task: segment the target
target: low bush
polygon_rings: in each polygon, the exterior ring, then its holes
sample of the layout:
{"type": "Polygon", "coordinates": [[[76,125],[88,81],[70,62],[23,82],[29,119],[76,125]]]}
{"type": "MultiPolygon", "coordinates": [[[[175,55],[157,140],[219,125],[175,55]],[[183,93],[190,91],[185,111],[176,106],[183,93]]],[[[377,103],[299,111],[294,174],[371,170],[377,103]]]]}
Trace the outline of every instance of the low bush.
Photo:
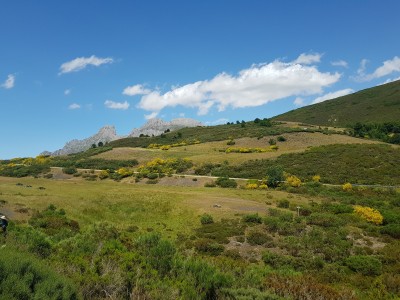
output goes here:
{"type": "Polygon", "coordinates": [[[247,242],[251,245],[263,245],[269,242],[272,242],[272,237],[270,236],[266,233],[260,230],[250,230],[247,234],[247,242]]]}
{"type": "Polygon", "coordinates": [[[64,167],[66,168],[62,168],[62,172],[66,174],[72,175],[76,173],[77,173],[77,169],[74,167],[64,167]]]}
{"type": "Polygon", "coordinates": [[[400,239],[400,224],[390,224],[385,226],[379,231],[383,234],[386,234],[394,238],[399,239],[400,239]]]}
{"type": "Polygon", "coordinates": [[[277,139],[277,141],[282,142],[286,141],[286,138],[283,136],[278,136],[277,139]]]}
{"type": "Polygon", "coordinates": [[[219,255],[224,251],[224,247],[213,240],[212,239],[202,238],[203,239],[199,239],[194,242],[194,246],[197,251],[201,253],[210,255],[215,256],[219,255]]]}
{"type": "Polygon", "coordinates": [[[344,225],[344,223],[342,219],[334,215],[326,213],[312,213],[311,215],[307,217],[307,224],[316,225],[324,227],[338,227],[344,225]]]}
{"type": "Polygon", "coordinates": [[[147,176],[148,179],[152,179],[153,180],[158,178],[159,177],[157,173],[148,173],[147,176]]]}
{"type": "Polygon", "coordinates": [[[227,178],[228,177],[221,177],[216,180],[216,185],[217,185],[223,188],[236,188],[237,186],[237,182],[235,180],[227,178]]]}
{"type": "Polygon", "coordinates": [[[289,200],[285,199],[282,199],[278,201],[277,207],[282,208],[289,208],[290,204],[289,200]]]}
{"type": "Polygon", "coordinates": [[[371,256],[361,255],[353,255],[355,256],[351,256],[345,260],[346,265],[352,270],[355,272],[360,273],[365,276],[377,276],[381,274],[382,272],[382,264],[380,260],[376,258],[371,256]]]}
{"type": "Polygon", "coordinates": [[[201,224],[210,224],[214,223],[213,217],[211,215],[207,214],[203,214],[200,219],[201,224]]]}
{"type": "Polygon", "coordinates": [[[248,214],[243,216],[243,221],[247,223],[256,223],[260,224],[262,223],[262,219],[261,216],[258,215],[258,213],[254,214],[248,214]]]}
{"type": "Polygon", "coordinates": [[[0,261],[0,291],[2,299],[48,299],[71,300],[80,299],[79,295],[73,285],[67,280],[48,268],[45,264],[34,258],[10,248],[6,248],[1,250],[0,261]]]}

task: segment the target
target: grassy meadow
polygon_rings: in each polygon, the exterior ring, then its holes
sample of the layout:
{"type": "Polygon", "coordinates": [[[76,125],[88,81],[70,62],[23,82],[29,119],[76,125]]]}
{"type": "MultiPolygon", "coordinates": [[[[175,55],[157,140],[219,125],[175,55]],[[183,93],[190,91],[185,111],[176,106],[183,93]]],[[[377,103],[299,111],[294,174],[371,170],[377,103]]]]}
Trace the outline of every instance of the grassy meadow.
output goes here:
{"type": "MultiPolygon", "coordinates": [[[[136,159],[141,163],[145,163],[156,158],[168,159],[177,158],[187,158],[191,160],[196,164],[201,164],[205,162],[217,163],[226,161],[234,165],[242,163],[249,160],[262,159],[271,159],[276,158],[283,154],[303,152],[311,147],[335,144],[375,144],[379,142],[369,140],[356,138],[344,135],[334,134],[325,134],[317,132],[296,132],[281,134],[287,140],[283,142],[277,141],[278,150],[261,153],[225,153],[225,149],[231,146],[227,145],[228,140],[209,142],[199,144],[173,148],[166,151],[159,149],[151,149],[136,147],[117,147],[92,157],[108,160],[123,160],[136,159]]],[[[276,136],[269,135],[261,138],[241,138],[235,139],[235,144],[231,147],[267,148],[271,145],[267,142],[271,139],[276,140],[276,136]]]]}

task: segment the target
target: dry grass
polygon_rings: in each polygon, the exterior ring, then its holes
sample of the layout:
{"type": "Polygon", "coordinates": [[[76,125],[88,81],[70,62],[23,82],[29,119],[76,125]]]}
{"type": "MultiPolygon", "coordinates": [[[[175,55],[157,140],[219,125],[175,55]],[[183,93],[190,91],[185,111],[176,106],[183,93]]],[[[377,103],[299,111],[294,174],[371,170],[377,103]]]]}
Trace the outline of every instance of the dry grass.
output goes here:
{"type": "Polygon", "coordinates": [[[294,196],[285,192],[237,189],[207,188],[198,185],[202,184],[201,180],[195,182],[190,178],[165,178],[166,183],[153,185],[129,183],[129,179],[124,182],[115,182],[110,180],[90,182],[79,178],[73,178],[66,180],[60,180],[37,178],[12,178],[0,177],[0,200],[5,200],[6,204],[0,207],[0,212],[4,212],[13,220],[26,220],[33,210],[44,210],[50,203],[59,208],[63,208],[71,218],[76,220],[83,226],[98,222],[110,222],[121,228],[126,228],[133,225],[137,226],[142,230],[149,228],[162,231],[173,237],[177,232],[188,231],[199,225],[199,216],[206,212],[212,214],[216,219],[225,218],[233,218],[243,214],[259,212],[263,216],[266,212],[268,207],[275,207],[278,201],[285,198],[296,204],[307,204],[309,199],[298,195],[294,196]],[[28,209],[29,213],[17,211],[19,208],[28,209]],[[222,207],[212,207],[217,203],[222,207]],[[20,182],[23,186],[15,185],[20,182]],[[42,186],[46,189],[38,189],[42,186]]]}
{"type": "MultiPolygon", "coordinates": [[[[348,144],[363,143],[370,144],[379,142],[351,137],[350,136],[333,134],[334,135],[327,135],[320,133],[315,133],[299,132],[293,133],[282,134],[288,141],[276,143],[279,147],[278,151],[263,153],[244,153],[246,154],[218,152],[219,150],[226,149],[228,146],[226,141],[211,142],[183,147],[172,148],[167,151],[156,149],[132,148],[115,148],[111,151],[102,153],[96,156],[96,158],[125,160],[132,159],[137,159],[141,164],[156,158],[189,158],[196,164],[200,164],[204,162],[220,163],[227,160],[230,164],[239,164],[251,159],[269,159],[278,157],[282,154],[298,152],[302,152],[311,147],[333,144],[348,144]]],[[[269,147],[268,141],[272,138],[276,139],[276,136],[268,136],[261,139],[253,138],[243,138],[235,140],[236,144],[232,147],[248,147],[253,148],[258,147],[265,148],[269,147]]]]}

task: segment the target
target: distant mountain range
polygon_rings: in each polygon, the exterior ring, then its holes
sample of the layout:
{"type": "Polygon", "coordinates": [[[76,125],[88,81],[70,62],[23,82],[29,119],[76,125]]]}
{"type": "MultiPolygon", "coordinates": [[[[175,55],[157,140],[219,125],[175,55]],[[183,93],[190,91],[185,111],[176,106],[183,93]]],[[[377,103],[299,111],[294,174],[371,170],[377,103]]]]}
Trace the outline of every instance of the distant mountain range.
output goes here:
{"type": "Polygon", "coordinates": [[[155,136],[161,135],[163,133],[168,130],[172,131],[187,127],[204,126],[201,122],[193,119],[183,118],[174,119],[169,122],[154,118],[150,120],[140,128],[133,129],[128,136],[121,136],[117,135],[116,130],[114,126],[104,126],[94,135],[82,140],[75,139],[67,142],[63,148],[53,152],[45,151],[40,154],[55,156],[66,155],[84,151],[92,147],[92,145],[97,145],[101,143],[105,144],[112,141],[128,137],[138,137],[142,135],[155,136]]]}
{"type": "Polygon", "coordinates": [[[356,122],[367,123],[400,122],[400,80],[393,82],[362,90],[352,94],[293,110],[275,117],[272,119],[280,121],[290,121],[325,126],[333,126],[344,127],[355,124],[356,122]]]}

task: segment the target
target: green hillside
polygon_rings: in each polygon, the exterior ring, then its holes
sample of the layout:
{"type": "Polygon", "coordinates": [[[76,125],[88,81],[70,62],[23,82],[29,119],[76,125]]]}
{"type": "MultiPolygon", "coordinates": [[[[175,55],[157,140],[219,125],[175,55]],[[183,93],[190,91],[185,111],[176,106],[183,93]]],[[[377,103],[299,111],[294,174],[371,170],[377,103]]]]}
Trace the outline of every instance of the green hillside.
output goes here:
{"type": "Polygon", "coordinates": [[[395,122],[400,119],[400,80],[368,89],[367,89],[348,95],[331,100],[301,108],[277,116],[273,119],[280,121],[291,121],[317,125],[346,127],[347,125],[351,125],[357,122],[366,123],[372,123],[395,122]]]}

